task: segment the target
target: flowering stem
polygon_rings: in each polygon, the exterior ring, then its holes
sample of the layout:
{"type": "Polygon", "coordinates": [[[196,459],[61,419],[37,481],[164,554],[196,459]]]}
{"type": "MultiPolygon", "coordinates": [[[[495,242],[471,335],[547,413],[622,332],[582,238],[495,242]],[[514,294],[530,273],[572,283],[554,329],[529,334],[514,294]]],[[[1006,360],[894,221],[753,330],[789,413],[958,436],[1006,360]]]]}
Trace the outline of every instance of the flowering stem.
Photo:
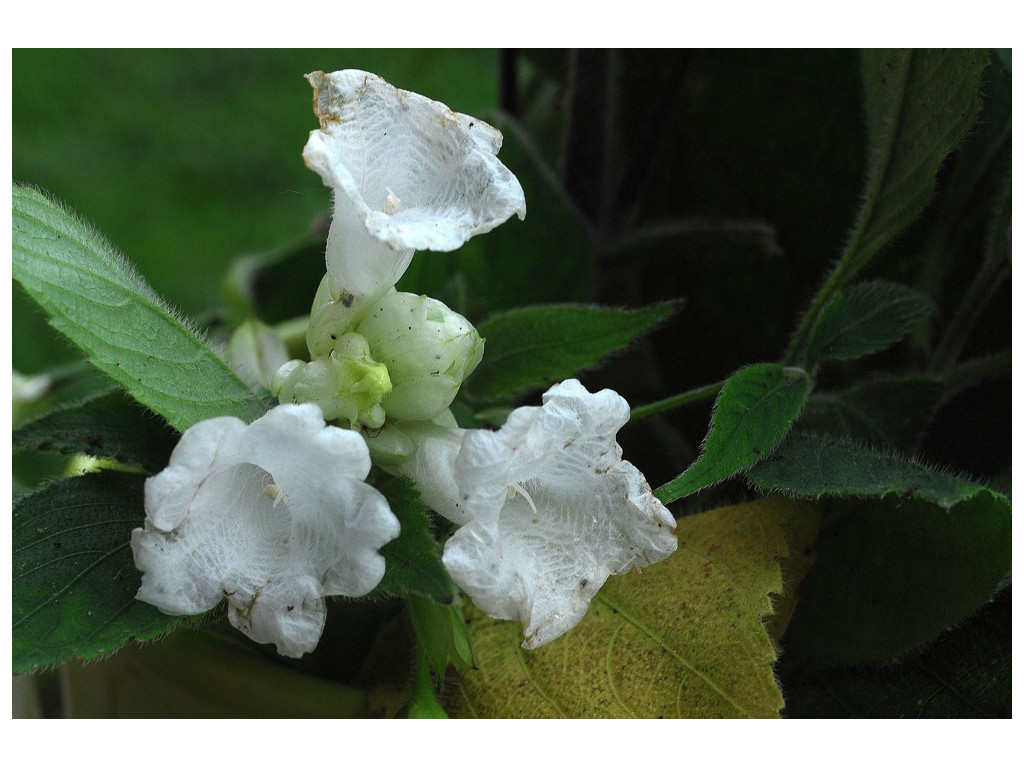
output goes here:
{"type": "Polygon", "coordinates": [[[694,389],[642,406],[635,408],[631,411],[630,421],[634,422],[652,415],[693,403],[699,402],[713,398],[721,389],[725,382],[720,381],[715,383],[694,389]]]}

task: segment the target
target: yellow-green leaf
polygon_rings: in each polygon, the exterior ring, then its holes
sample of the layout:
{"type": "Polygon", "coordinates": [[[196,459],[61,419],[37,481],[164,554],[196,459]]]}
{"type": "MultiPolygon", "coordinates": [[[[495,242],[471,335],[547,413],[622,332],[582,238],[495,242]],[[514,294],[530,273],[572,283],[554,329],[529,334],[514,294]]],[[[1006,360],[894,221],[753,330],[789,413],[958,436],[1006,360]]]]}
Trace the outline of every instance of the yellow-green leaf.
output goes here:
{"type": "Polygon", "coordinates": [[[776,654],[763,620],[772,614],[774,597],[794,590],[806,566],[805,550],[816,534],[819,513],[813,506],[784,499],[768,499],[683,518],[678,522],[679,551],[643,573],[612,578],[595,599],[585,619],[567,635],[533,652],[520,648],[521,630],[515,623],[495,620],[473,610],[467,619],[478,669],[463,672],[447,710],[457,717],[777,717],[784,701],[772,675],[776,654]],[[798,567],[791,571],[779,565],[794,555],[798,567]]]}

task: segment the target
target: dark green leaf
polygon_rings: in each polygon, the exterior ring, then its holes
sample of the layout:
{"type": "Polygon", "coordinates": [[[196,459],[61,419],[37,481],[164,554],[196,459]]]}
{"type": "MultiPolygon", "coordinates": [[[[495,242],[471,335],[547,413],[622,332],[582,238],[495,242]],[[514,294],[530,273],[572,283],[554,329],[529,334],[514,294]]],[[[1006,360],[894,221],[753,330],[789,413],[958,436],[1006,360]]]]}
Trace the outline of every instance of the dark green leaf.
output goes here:
{"type": "Polygon", "coordinates": [[[919,216],[934,195],[939,167],[972,127],[981,109],[980,81],[988,59],[988,51],[955,49],[937,50],[870,50],[862,53],[862,78],[864,85],[868,140],[867,173],[860,210],[840,261],[804,315],[786,353],[785,361],[800,360],[807,347],[812,326],[834,292],[847,286],[872,258],[919,216]]]}
{"type": "Polygon", "coordinates": [[[1011,567],[1011,516],[1008,502],[1000,495],[986,491],[975,494],[948,509],[921,500],[900,498],[832,500],[825,505],[829,512],[823,520],[816,547],[816,561],[802,584],[795,614],[782,641],[784,670],[800,671],[867,663],[883,664],[924,646],[949,628],[975,613],[994,596],[1011,567]]]}
{"type": "Polygon", "coordinates": [[[913,451],[918,440],[929,424],[943,394],[943,382],[937,378],[922,375],[903,377],[882,377],[862,383],[838,393],[816,393],[812,395],[800,419],[800,428],[818,432],[824,431],[849,437],[872,444],[885,445],[908,452],[913,451]]]}
{"type": "Polygon", "coordinates": [[[665,504],[726,479],[769,456],[784,438],[806,401],[811,387],[810,379],[802,369],[767,363],[749,366],[738,371],[728,379],[717,398],[701,456],[681,475],[658,489],[656,495],[665,504]]]}
{"type": "Polygon", "coordinates": [[[160,419],[140,406],[119,390],[108,391],[91,396],[77,405],[62,406],[22,426],[13,433],[13,446],[48,452],[67,454],[81,454],[114,459],[125,464],[137,464],[147,471],[157,472],[165,467],[179,435],[160,419]]]}
{"type": "Polygon", "coordinates": [[[899,284],[882,281],[872,281],[855,285],[835,296],[826,306],[819,317],[813,332],[807,354],[811,360],[826,359],[851,360],[884,350],[901,339],[933,312],[934,306],[929,298],[915,289],[899,284]]]}
{"type": "Polygon", "coordinates": [[[59,664],[74,658],[89,660],[111,653],[132,640],[149,640],[166,634],[184,619],[165,615],[154,607],[134,599],[140,582],[130,549],[131,531],[143,523],[143,476],[106,472],[67,479],[17,500],[13,512],[13,666],[16,673],[59,664]]]}
{"type": "Polygon", "coordinates": [[[764,493],[778,492],[797,497],[815,499],[827,496],[850,496],[881,497],[888,494],[896,494],[903,498],[916,498],[931,502],[945,509],[978,495],[987,496],[992,504],[1009,511],[1008,499],[983,486],[960,477],[931,469],[922,464],[883,450],[868,447],[849,440],[813,434],[795,433],[784,442],[771,458],[748,471],[747,478],[755,488],[764,493]]]}
{"type": "Polygon", "coordinates": [[[668,319],[679,308],[676,302],[665,302],[638,309],[624,309],[579,305],[537,306],[513,310],[493,316],[477,328],[485,340],[486,350],[483,360],[467,383],[470,395],[484,401],[507,399],[576,375],[597,365],[603,358],[627,347],[632,340],[668,319]]]}
{"type": "Polygon", "coordinates": [[[171,425],[183,431],[199,420],[230,414],[251,422],[266,410],[261,402],[191,328],[162,303],[120,255],[94,231],[37,190],[17,185],[13,187],[13,276],[47,312],[53,325],[82,349],[94,365],[124,387],[137,400],[166,418],[171,425]]]}
{"type": "Polygon", "coordinates": [[[923,653],[882,668],[840,669],[793,681],[782,681],[786,696],[785,716],[820,718],[970,718],[1011,716],[1011,595],[1007,592],[966,623],[946,633],[923,653]]]}
{"type": "Polygon", "coordinates": [[[868,173],[862,206],[840,268],[848,280],[922,211],[934,194],[937,172],[947,155],[959,144],[973,124],[981,108],[980,80],[989,56],[986,50],[888,50],[868,49],[861,54],[869,144],[868,173]]]}
{"type": "Polygon", "coordinates": [[[441,561],[438,544],[431,534],[428,513],[412,483],[405,478],[395,477],[380,483],[378,488],[386,497],[401,526],[401,535],[384,546],[381,550],[386,562],[386,570],[384,578],[371,594],[405,597],[418,594],[439,603],[451,603],[454,597],[454,586],[441,561]]]}
{"type": "Polygon", "coordinates": [[[476,236],[455,253],[424,253],[415,258],[399,284],[399,290],[435,296],[474,321],[489,312],[521,306],[566,301],[586,301],[592,298],[595,280],[595,240],[589,229],[516,121],[501,114],[490,122],[505,135],[499,158],[518,178],[524,190],[528,213],[524,222],[514,218],[488,233],[476,236]],[[459,296],[465,296],[465,304],[460,303],[459,296]]]}
{"type": "Polygon", "coordinates": [[[804,583],[797,612],[784,639],[784,664],[804,668],[887,661],[926,643],[988,602],[1010,569],[1010,500],[986,487],[883,451],[845,440],[819,435],[793,434],[770,459],[747,472],[748,480],[763,493],[779,492],[798,497],[853,496],[886,498],[833,500],[833,514],[823,522],[817,561],[804,583]]]}

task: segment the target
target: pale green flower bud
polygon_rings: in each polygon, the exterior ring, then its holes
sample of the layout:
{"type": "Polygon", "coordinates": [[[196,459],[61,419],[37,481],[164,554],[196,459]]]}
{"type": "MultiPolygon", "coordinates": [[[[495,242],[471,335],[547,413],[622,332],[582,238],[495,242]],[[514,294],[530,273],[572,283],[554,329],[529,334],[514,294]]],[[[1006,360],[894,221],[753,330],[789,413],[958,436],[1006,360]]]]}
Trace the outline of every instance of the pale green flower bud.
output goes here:
{"type": "Polygon", "coordinates": [[[368,306],[364,303],[356,304],[351,294],[344,294],[336,298],[330,290],[329,278],[326,274],[320,284],[314,298],[306,338],[311,357],[316,358],[328,355],[335,347],[339,337],[354,329],[355,324],[366,314],[368,306]]]}
{"type": "Polygon", "coordinates": [[[358,333],[366,338],[375,359],[387,365],[393,388],[383,401],[384,409],[391,420],[431,420],[451,405],[463,381],[476,367],[483,355],[484,342],[470,322],[436,299],[407,293],[390,293],[379,299],[357,327],[358,333]]]}
{"type": "Polygon", "coordinates": [[[372,357],[366,339],[355,333],[345,333],[335,340],[333,349],[325,356],[319,357],[308,363],[296,360],[283,364],[274,377],[270,388],[282,404],[312,402],[320,406],[327,421],[347,421],[350,426],[360,425],[372,429],[380,428],[386,419],[382,401],[392,389],[388,368],[372,357]]]}

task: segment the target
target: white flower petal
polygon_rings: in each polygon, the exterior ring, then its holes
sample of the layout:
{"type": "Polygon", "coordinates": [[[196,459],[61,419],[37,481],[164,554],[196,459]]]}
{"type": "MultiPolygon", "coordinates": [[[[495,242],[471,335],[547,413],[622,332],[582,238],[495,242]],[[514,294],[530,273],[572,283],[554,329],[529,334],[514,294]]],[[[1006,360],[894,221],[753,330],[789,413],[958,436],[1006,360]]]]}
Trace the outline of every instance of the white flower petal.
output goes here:
{"type": "Polygon", "coordinates": [[[320,121],[320,129],[311,133],[303,158],[336,192],[336,210],[328,245],[327,263],[334,295],[375,293],[389,280],[392,286],[407,266],[412,250],[454,251],[474,235],[489,231],[515,214],[525,217],[525,197],[517,179],[495,156],[501,145],[501,133],[476,118],[454,112],[439,102],[396,88],[374,74],[356,70],[329,73],[316,72],[306,76],[314,88],[314,110],[320,121]],[[365,240],[365,234],[379,244],[375,247],[365,240]]]}
{"type": "Polygon", "coordinates": [[[370,468],[368,450],[357,433],[326,426],[316,405],[281,405],[250,425],[229,417],[201,422],[184,433],[166,470],[146,482],[146,526],[133,531],[132,544],[136,565],[144,574],[137,597],[172,615],[188,615],[207,611],[227,598],[231,623],[258,642],[274,642],[281,654],[296,657],[315,648],[325,619],[325,595],[362,596],[383,578],[384,562],[378,548],[398,535],[400,525],[381,494],[363,482],[370,468]]]}
{"type": "Polygon", "coordinates": [[[519,620],[524,625],[526,649],[542,645],[565,633],[583,618],[591,600],[609,576],[641,569],[671,554],[676,548],[673,517],[654,496],[638,468],[622,459],[615,435],[629,417],[628,403],[609,389],[592,395],[575,379],[552,387],[545,395],[543,407],[516,408],[499,431],[463,430],[461,445],[454,459],[450,436],[412,436],[419,447],[400,469],[416,482],[424,499],[437,511],[463,525],[446,543],[443,560],[453,579],[481,609],[494,617],[519,620]]]}
{"type": "Polygon", "coordinates": [[[389,470],[414,480],[424,502],[437,513],[460,525],[470,522],[462,503],[456,471],[456,460],[461,448],[463,435],[468,431],[456,427],[450,411],[446,411],[435,423],[406,422],[394,429],[400,429],[404,437],[412,442],[415,449],[389,470]]]}

